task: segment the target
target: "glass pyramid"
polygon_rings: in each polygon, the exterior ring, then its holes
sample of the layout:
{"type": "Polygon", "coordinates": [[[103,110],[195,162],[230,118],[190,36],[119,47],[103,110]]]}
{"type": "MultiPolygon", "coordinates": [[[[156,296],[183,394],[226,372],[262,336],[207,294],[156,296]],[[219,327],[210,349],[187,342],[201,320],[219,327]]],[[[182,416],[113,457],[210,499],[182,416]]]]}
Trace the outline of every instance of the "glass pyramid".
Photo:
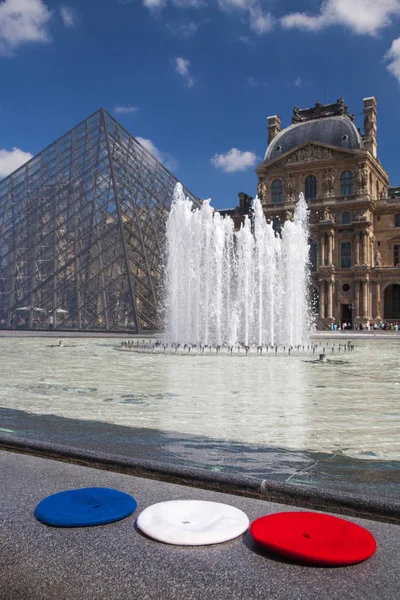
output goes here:
{"type": "MultiPolygon", "coordinates": [[[[160,322],[159,304],[163,264],[163,248],[165,225],[177,179],[113,118],[104,109],[100,109],[13,173],[0,182],[0,328],[96,330],[129,330],[137,333],[158,329],[160,322]]],[[[188,190],[183,189],[196,206],[201,203],[188,190]]]]}

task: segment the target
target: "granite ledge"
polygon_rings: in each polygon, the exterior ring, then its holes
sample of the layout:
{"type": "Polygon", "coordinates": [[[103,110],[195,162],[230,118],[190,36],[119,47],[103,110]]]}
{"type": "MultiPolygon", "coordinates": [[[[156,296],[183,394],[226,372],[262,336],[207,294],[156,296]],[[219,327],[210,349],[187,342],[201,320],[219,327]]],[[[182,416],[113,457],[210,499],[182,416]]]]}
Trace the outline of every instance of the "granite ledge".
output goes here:
{"type": "Polygon", "coordinates": [[[400,524],[400,501],[371,496],[364,496],[347,493],[333,492],[327,490],[279,482],[242,475],[211,472],[205,469],[185,468],[149,460],[123,457],[111,454],[79,449],[62,445],[36,441],[6,434],[0,434],[0,449],[14,452],[23,453],[85,466],[161,481],[259,499],[316,510],[321,510],[378,521],[400,524]]]}

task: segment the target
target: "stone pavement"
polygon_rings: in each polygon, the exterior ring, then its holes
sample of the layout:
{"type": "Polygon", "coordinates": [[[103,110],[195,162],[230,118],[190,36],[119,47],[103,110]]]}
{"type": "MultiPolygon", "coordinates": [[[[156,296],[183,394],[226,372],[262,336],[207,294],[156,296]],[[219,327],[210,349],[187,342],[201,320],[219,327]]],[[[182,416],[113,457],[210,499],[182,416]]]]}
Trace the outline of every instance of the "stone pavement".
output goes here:
{"type": "Polygon", "coordinates": [[[143,509],[156,502],[177,499],[204,499],[232,504],[246,513],[251,521],[263,515],[275,512],[300,509],[253,498],[227,494],[63,462],[20,453],[0,451],[1,492],[0,499],[0,600],[126,600],[226,600],[326,600],[394,600],[400,598],[400,527],[394,524],[346,516],[370,530],[377,540],[378,550],[370,560],[354,566],[343,568],[320,568],[296,565],[278,558],[257,546],[247,533],[233,541],[209,547],[182,547],[160,544],[145,537],[135,528],[135,520],[143,509]],[[134,495],[139,507],[131,517],[114,524],[90,528],[62,529],[46,527],[34,519],[33,512],[38,502],[45,497],[58,491],[88,486],[113,487],[134,495]]]}

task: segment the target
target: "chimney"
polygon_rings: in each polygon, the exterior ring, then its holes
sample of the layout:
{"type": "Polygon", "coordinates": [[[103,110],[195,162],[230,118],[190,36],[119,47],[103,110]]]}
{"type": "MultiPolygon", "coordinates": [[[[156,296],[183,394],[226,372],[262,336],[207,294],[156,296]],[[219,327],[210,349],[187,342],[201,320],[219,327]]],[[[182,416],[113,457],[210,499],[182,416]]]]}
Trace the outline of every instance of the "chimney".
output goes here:
{"type": "Polygon", "coordinates": [[[238,193],[239,201],[240,212],[243,216],[243,214],[248,214],[253,198],[247,194],[243,192],[239,192],[241,193],[238,193]]]}
{"type": "Polygon", "coordinates": [[[280,117],[276,115],[277,116],[271,116],[267,118],[268,126],[268,146],[276,136],[280,133],[281,129],[281,121],[280,117]]]}
{"type": "Polygon", "coordinates": [[[377,155],[377,102],[375,97],[372,97],[363,99],[364,107],[364,139],[365,147],[376,159],[377,155]]]}

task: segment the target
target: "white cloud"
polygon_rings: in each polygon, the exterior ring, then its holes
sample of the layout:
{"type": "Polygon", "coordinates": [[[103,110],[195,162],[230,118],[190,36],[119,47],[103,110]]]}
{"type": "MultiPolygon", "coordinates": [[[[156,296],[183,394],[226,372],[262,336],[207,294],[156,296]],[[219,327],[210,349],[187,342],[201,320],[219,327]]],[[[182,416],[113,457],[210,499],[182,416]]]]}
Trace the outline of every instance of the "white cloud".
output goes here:
{"type": "Polygon", "coordinates": [[[168,1],[164,0],[143,0],[143,5],[147,8],[152,11],[157,11],[161,10],[166,7],[168,1]]]}
{"type": "Polygon", "coordinates": [[[268,85],[269,84],[265,81],[261,79],[254,77],[249,77],[247,80],[247,84],[251,87],[255,88],[262,87],[267,87],[268,85]]]}
{"type": "MultiPolygon", "coordinates": [[[[205,0],[143,0],[143,5],[151,11],[155,12],[160,11],[167,7],[168,4],[175,6],[176,8],[187,9],[192,9],[205,8],[206,4],[205,0]]],[[[130,3],[129,1],[125,2],[121,2],[121,0],[119,2],[125,4],[130,3]]]]}
{"type": "Polygon", "coordinates": [[[143,146],[158,160],[163,163],[165,167],[172,171],[178,169],[178,162],[171,154],[162,152],[158,149],[152,141],[148,139],[140,137],[136,137],[137,141],[143,146]]]}
{"type": "Polygon", "coordinates": [[[296,79],[295,79],[291,81],[286,84],[289,87],[301,87],[303,83],[302,79],[298,76],[297,75],[296,79]]]}
{"type": "Polygon", "coordinates": [[[186,59],[179,57],[175,57],[175,69],[177,73],[182,76],[186,84],[189,88],[193,87],[194,83],[194,79],[190,73],[190,61],[186,59]]]}
{"type": "Polygon", "coordinates": [[[34,156],[31,153],[22,151],[21,149],[15,147],[10,151],[4,149],[0,149],[0,177],[5,177],[14,171],[34,156]]]}
{"type": "Polygon", "coordinates": [[[238,171],[243,171],[255,165],[257,161],[257,157],[254,152],[246,151],[242,152],[236,148],[231,148],[226,154],[215,154],[211,159],[211,163],[217,168],[221,168],[223,171],[232,173],[238,171]]]}
{"type": "Polygon", "coordinates": [[[191,9],[196,8],[200,8],[205,6],[205,4],[204,0],[172,0],[172,4],[179,8],[186,8],[191,9]]]}
{"type": "Polygon", "coordinates": [[[253,39],[248,36],[242,35],[243,36],[239,36],[238,40],[244,44],[249,45],[249,46],[254,45],[253,39]]]}
{"type": "Polygon", "coordinates": [[[13,55],[14,51],[24,44],[37,42],[44,43],[50,42],[52,40],[49,29],[50,22],[52,18],[52,14],[46,5],[42,0],[6,0],[0,3],[0,54],[9,56],[13,55]]]}
{"type": "Polygon", "coordinates": [[[387,65],[387,69],[395,76],[400,84],[400,37],[393,41],[390,50],[386,53],[385,58],[391,62],[387,65]]]}
{"type": "Polygon", "coordinates": [[[286,28],[297,28],[310,31],[317,31],[333,25],[344,25],[351,29],[354,33],[374,35],[382,28],[391,24],[391,18],[400,14],[400,0],[324,0],[321,5],[319,14],[314,15],[302,12],[294,13],[284,16],[281,20],[282,25],[286,28]]]}
{"type": "Polygon", "coordinates": [[[281,23],[283,27],[288,29],[295,28],[309,30],[313,31],[321,29],[328,25],[321,15],[315,16],[310,15],[306,13],[292,13],[281,18],[281,23]]]}
{"type": "Polygon", "coordinates": [[[273,21],[272,15],[268,12],[264,12],[262,8],[261,0],[218,0],[218,4],[221,10],[228,12],[234,11],[234,10],[248,13],[249,21],[251,30],[258,35],[264,34],[272,29],[273,21]]]}
{"type": "Polygon", "coordinates": [[[256,34],[261,35],[268,32],[272,29],[273,21],[272,17],[270,13],[264,13],[259,5],[255,5],[254,7],[250,7],[249,9],[250,27],[256,34]]]}
{"type": "Polygon", "coordinates": [[[244,10],[248,9],[254,3],[250,0],[217,0],[218,2],[219,7],[223,10],[228,11],[233,9],[237,9],[244,10]]]}
{"type": "Polygon", "coordinates": [[[189,38],[194,36],[197,32],[200,26],[200,23],[190,22],[186,22],[188,23],[170,24],[167,25],[168,29],[175,35],[185,38],[189,38]]]}
{"type": "Polygon", "coordinates": [[[136,137],[137,141],[143,146],[156,158],[160,161],[162,161],[162,155],[158,148],[157,148],[151,140],[144,138],[140,137],[136,137]]]}
{"type": "Polygon", "coordinates": [[[63,23],[65,27],[70,28],[74,27],[77,25],[77,21],[78,19],[77,14],[73,8],[69,6],[65,5],[60,7],[60,12],[63,23]]]}
{"type": "MultiPolygon", "coordinates": [[[[251,30],[258,35],[268,32],[272,29],[273,21],[272,15],[268,12],[264,12],[262,6],[262,0],[217,0],[218,7],[223,11],[228,12],[237,11],[247,13],[251,30]]],[[[207,7],[208,4],[206,0],[143,0],[143,5],[151,11],[155,12],[160,11],[167,7],[172,5],[179,9],[199,9],[207,7]]],[[[239,38],[244,43],[249,43],[245,35],[239,38]]],[[[189,28],[186,37],[188,37],[192,34],[189,28]]]]}
{"type": "Polygon", "coordinates": [[[137,112],[139,109],[138,107],[130,105],[128,106],[116,105],[115,109],[114,107],[114,112],[118,114],[124,114],[137,112]]]}

